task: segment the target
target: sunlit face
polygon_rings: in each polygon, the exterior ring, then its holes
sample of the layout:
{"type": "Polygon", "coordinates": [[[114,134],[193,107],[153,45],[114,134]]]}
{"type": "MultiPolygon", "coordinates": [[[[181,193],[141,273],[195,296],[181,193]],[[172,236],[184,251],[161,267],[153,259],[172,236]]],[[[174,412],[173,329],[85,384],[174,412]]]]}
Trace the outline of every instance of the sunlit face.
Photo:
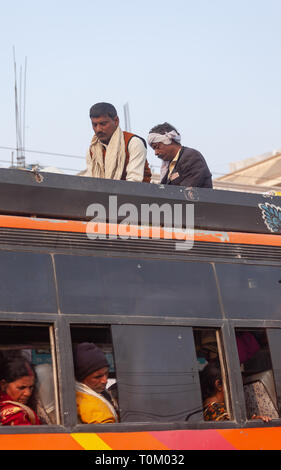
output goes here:
{"type": "Polygon", "coordinates": [[[119,119],[117,115],[114,119],[113,117],[113,119],[108,116],[102,116],[95,118],[91,118],[92,126],[95,133],[95,134],[102,143],[107,144],[108,144],[113,134],[117,128],[119,124],[119,119]]]}
{"type": "Polygon", "coordinates": [[[223,402],[224,400],[224,393],[223,386],[220,379],[219,381],[218,378],[215,382],[215,386],[216,396],[218,400],[218,401],[223,402]]]}
{"type": "Polygon", "coordinates": [[[107,367],[99,369],[86,377],[82,382],[96,392],[99,393],[103,392],[105,390],[108,378],[109,371],[109,367],[107,367]]]}
{"type": "Polygon", "coordinates": [[[9,383],[3,381],[2,386],[2,390],[9,395],[12,400],[17,401],[23,404],[26,404],[31,396],[34,387],[35,379],[34,374],[26,376],[9,383]]]}
{"type": "Polygon", "coordinates": [[[172,161],[175,156],[177,152],[175,152],[175,146],[172,144],[165,144],[162,142],[158,142],[156,143],[152,143],[151,147],[153,148],[155,155],[165,161],[172,161]]]}

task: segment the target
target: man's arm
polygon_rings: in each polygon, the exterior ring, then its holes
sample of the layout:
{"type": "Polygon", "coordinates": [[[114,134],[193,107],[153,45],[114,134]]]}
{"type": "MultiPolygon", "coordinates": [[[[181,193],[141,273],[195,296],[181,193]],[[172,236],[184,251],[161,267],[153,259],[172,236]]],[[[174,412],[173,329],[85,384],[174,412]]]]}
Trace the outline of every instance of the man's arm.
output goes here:
{"type": "Polygon", "coordinates": [[[147,150],[144,144],[140,138],[136,137],[132,137],[130,141],[128,146],[128,150],[130,157],[127,166],[126,171],[127,175],[125,176],[127,181],[143,182],[145,161],[146,161],[147,150]]]}
{"type": "Polygon", "coordinates": [[[179,172],[181,179],[179,184],[188,187],[202,187],[206,178],[212,177],[204,157],[198,151],[192,150],[189,156],[180,161],[180,165],[179,172]]]}

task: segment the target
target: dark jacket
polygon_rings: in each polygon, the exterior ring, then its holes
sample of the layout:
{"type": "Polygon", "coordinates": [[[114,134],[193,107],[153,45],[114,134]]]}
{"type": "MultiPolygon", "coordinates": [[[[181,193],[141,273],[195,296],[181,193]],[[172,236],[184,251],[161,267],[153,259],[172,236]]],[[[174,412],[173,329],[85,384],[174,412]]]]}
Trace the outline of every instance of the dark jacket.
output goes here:
{"type": "Polygon", "coordinates": [[[182,185],[180,186],[191,187],[212,188],[212,176],[205,160],[201,153],[194,149],[186,147],[182,147],[180,151],[179,157],[169,179],[168,178],[169,169],[161,181],[161,184],[182,185]]]}

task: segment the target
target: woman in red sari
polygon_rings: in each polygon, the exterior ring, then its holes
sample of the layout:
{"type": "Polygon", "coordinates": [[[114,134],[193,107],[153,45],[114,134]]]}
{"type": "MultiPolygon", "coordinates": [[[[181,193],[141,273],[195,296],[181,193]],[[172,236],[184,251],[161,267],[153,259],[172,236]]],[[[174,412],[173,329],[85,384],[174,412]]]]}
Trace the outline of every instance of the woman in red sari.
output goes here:
{"type": "Polygon", "coordinates": [[[9,357],[4,355],[0,365],[0,421],[2,425],[30,425],[41,424],[41,423],[37,415],[31,407],[34,397],[35,373],[30,363],[22,356],[17,355],[9,357]]]}

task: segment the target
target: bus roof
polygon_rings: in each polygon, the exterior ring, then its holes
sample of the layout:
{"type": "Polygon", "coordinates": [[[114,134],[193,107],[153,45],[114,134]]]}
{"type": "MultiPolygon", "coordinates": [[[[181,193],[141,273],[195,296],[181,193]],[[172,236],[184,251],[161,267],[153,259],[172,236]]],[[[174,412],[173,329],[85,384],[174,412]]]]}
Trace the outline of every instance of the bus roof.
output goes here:
{"type": "MultiPolygon", "coordinates": [[[[119,208],[124,204],[132,204],[136,208],[135,215],[136,220],[130,220],[136,224],[142,224],[141,215],[142,205],[150,205],[155,204],[160,207],[167,203],[174,211],[175,205],[182,205],[182,227],[188,224],[186,208],[190,204],[194,205],[194,228],[204,230],[217,230],[224,231],[281,234],[281,197],[268,194],[258,194],[200,188],[186,188],[182,186],[174,186],[99,179],[26,170],[10,169],[0,169],[0,214],[44,217],[73,220],[90,220],[92,216],[87,215],[87,208],[92,204],[101,204],[109,214],[110,199],[115,198],[114,203],[117,207],[117,218],[115,222],[119,223],[125,217],[118,214],[119,208]]],[[[159,223],[164,223],[162,211],[159,223]]],[[[156,223],[152,220],[152,225],[156,223]]]]}

